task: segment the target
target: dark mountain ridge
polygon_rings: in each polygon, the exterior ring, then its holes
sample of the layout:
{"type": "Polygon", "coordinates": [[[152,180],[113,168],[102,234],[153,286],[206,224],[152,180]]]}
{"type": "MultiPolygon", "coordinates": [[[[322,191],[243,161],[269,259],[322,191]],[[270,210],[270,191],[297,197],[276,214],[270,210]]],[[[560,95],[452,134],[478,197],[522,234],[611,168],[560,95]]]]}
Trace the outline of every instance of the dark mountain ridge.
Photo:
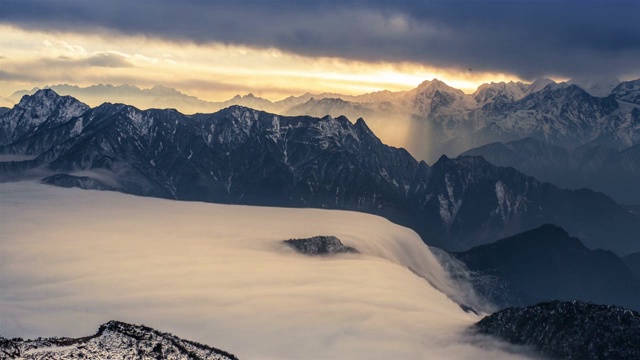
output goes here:
{"type": "Polygon", "coordinates": [[[68,102],[50,90],[42,90],[31,96],[25,96],[19,105],[0,117],[0,125],[8,128],[13,137],[0,143],[0,153],[38,156],[32,160],[17,162],[0,162],[0,174],[5,177],[37,168],[53,174],[67,174],[48,178],[45,182],[67,186],[76,183],[83,187],[107,188],[133,194],[174,199],[257,205],[325,208],[353,210],[377,214],[416,230],[426,242],[451,250],[462,250],[550,222],[559,224],[580,237],[590,246],[610,249],[623,254],[640,250],[637,236],[640,232],[639,217],[601,194],[587,190],[569,191],[538,181],[511,168],[495,167],[481,158],[463,157],[454,160],[443,156],[431,167],[414,159],[406,150],[384,145],[361,119],[352,124],[346,117],[315,118],[306,116],[286,117],[236,106],[211,114],[184,115],[174,110],[139,110],[131,106],[106,103],[91,110],[75,103],[71,108],[83,112],[67,118],[53,104],[68,102]],[[39,123],[44,116],[52,126],[27,126],[30,122],[39,123]],[[31,113],[41,114],[36,118],[28,118],[31,113]]]}
{"type": "Polygon", "coordinates": [[[509,308],[486,317],[475,325],[474,329],[484,334],[493,335],[518,345],[529,345],[541,354],[552,359],[594,359],[630,360],[640,358],[640,313],[615,306],[596,305],[577,301],[567,302],[552,301],[525,308],[509,308]]]}
{"type": "Polygon", "coordinates": [[[464,263],[469,270],[480,275],[496,278],[503,285],[501,289],[487,288],[485,292],[480,286],[479,290],[493,303],[502,308],[510,306],[528,306],[542,301],[557,300],[577,300],[603,304],[616,305],[640,311],[640,278],[626,265],[624,261],[612,252],[598,249],[590,250],[578,239],[571,236],[561,228],[554,225],[544,225],[538,228],[497,241],[493,243],[479,246],[461,253],[452,254],[464,263]]]}
{"type": "Polygon", "coordinates": [[[181,339],[171,334],[161,332],[142,325],[134,325],[116,321],[110,321],[101,325],[96,334],[79,338],[61,338],[57,337],[44,339],[24,340],[19,338],[13,339],[5,339],[0,337],[0,359],[79,359],[83,358],[94,359],[200,359],[221,360],[237,360],[237,357],[225,351],[195,342],[181,339]]]}
{"type": "Polygon", "coordinates": [[[616,149],[599,145],[589,146],[583,146],[573,149],[551,144],[532,138],[526,138],[506,143],[492,143],[464,152],[462,156],[481,156],[495,165],[512,167],[541,180],[550,182],[564,187],[576,189],[585,187],[604,192],[619,202],[631,204],[640,204],[640,189],[637,185],[640,181],[640,145],[636,145],[620,151],[616,149]]]}
{"type": "MultiPolygon", "coordinates": [[[[529,137],[552,144],[572,147],[601,145],[619,150],[640,144],[640,89],[639,80],[621,82],[610,92],[590,93],[590,86],[579,86],[574,83],[557,83],[548,79],[542,79],[531,84],[512,82],[483,84],[472,94],[466,94],[438,80],[426,80],[414,89],[396,92],[382,91],[355,96],[331,93],[313,94],[308,93],[273,102],[250,94],[219,102],[205,101],[162,86],[145,89],[128,86],[97,85],[84,88],[66,85],[53,85],[53,90],[82,99],[96,105],[106,100],[133,103],[144,109],[159,107],[176,107],[188,113],[210,112],[237,105],[284,115],[309,115],[319,117],[344,115],[354,119],[364,116],[375,128],[386,129],[389,121],[408,127],[429,137],[428,150],[411,140],[404,143],[395,138],[394,131],[379,133],[386,140],[410,149],[416,157],[434,162],[439,154],[457,155],[472,148],[494,142],[506,142],[529,137]]],[[[30,91],[17,92],[11,96],[13,100],[37,92],[37,88],[30,91]]]]}

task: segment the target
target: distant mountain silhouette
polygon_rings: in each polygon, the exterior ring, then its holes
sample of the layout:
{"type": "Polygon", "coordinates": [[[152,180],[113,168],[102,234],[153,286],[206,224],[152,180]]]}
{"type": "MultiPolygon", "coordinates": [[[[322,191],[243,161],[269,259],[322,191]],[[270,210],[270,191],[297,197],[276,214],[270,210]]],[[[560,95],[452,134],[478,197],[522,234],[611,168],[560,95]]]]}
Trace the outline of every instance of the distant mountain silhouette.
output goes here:
{"type": "Polygon", "coordinates": [[[614,305],[640,310],[640,277],[627,266],[625,262],[634,262],[635,254],[628,260],[624,261],[610,251],[598,250],[589,250],[579,239],[572,237],[561,228],[553,225],[544,225],[538,228],[460,253],[453,254],[473,272],[499,279],[503,288],[487,288],[484,295],[501,307],[531,305],[542,301],[557,300],[575,300],[614,305]]]}

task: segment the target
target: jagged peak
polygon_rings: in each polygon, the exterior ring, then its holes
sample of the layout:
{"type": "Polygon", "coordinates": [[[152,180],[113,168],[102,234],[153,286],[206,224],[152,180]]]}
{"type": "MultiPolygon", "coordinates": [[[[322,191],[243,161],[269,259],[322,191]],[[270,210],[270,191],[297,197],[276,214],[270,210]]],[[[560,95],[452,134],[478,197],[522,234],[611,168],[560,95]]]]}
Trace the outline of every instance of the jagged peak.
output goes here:
{"type": "Polygon", "coordinates": [[[364,129],[370,130],[366,123],[362,117],[359,117],[354,124],[354,126],[360,127],[364,129]]]}
{"type": "Polygon", "coordinates": [[[554,93],[555,94],[565,94],[571,96],[578,96],[588,98],[599,98],[591,94],[587,91],[581,87],[577,85],[564,82],[560,83],[550,84],[539,92],[542,94],[554,93]]]}
{"type": "Polygon", "coordinates": [[[257,112],[258,110],[245,106],[237,104],[233,104],[235,105],[231,105],[225,109],[221,110],[222,111],[226,110],[233,111],[250,111],[257,112]]]}
{"type": "Polygon", "coordinates": [[[450,160],[452,159],[447,156],[448,155],[442,154],[436,162],[437,163],[443,162],[444,163],[452,161],[450,160]]]}
{"type": "Polygon", "coordinates": [[[76,89],[80,89],[80,86],[76,85],[75,85],[60,83],[61,84],[47,85],[43,87],[46,89],[50,89],[62,87],[76,89]]]}
{"type": "Polygon", "coordinates": [[[463,168],[472,168],[476,169],[497,168],[497,167],[486,160],[482,156],[470,155],[459,156],[456,158],[450,158],[443,154],[433,165],[434,168],[451,166],[463,168]]]}
{"type": "Polygon", "coordinates": [[[340,98],[330,97],[326,97],[319,99],[311,98],[308,102],[307,100],[308,103],[313,101],[314,102],[318,103],[339,104],[347,104],[350,102],[340,98]]]}
{"type": "Polygon", "coordinates": [[[553,80],[548,78],[539,78],[535,80],[529,85],[529,86],[527,90],[527,94],[531,94],[542,90],[546,87],[551,84],[555,84],[557,83],[553,80]]]}
{"type": "Polygon", "coordinates": [[[62,96],[53,90],[48,88],[44,88],[37,91],[31,95],[24,95],[18,104],[21,107],[28,107],[37,106],[43,102],[48,103],[57,103],[62,101],[66,101],[81,105],[84,108],[88,109],[89,106],[81,102],[75,98],[71,96],[62,96]]]}
{"type": "Polygon", "coordinates": [[[52,89],[50,88],[44,88],[36,91],[34,94],[30,95],[26,95],[22,98],[31,98],[35,99],[44,98],[58,98],[63,97],[60,95],[52,89]]]}
{"type": "Polygon", "coordinates": [[[164,86],[165,85],[155,85],[149,89],[150,92],[155,94],[166,95],[184,95],[183,93],[173,88],[164,86]]]}
{"type": "Polygon", "coordinates": [[[434,79],[423,81],[418,87],[437,86],[441,85],[448,86],[444,82],[436,78],[432,78],[434,79]]]}
{"type": "Polygon", "coordinates": [[[360,134],[369,136],[376,139],[381,142],[381,141],[369,127],[366,123],[364,119],[360,117],[361,118],[358,118],[353,126],[360,134]]]}
{"type": "Polygon", "coordinates": [[[431,80],[426,80],[421,83],[417,88],[420,92],[422,92],[427,89],[438,90],[444,90],[448,92],[462,92],[461,90],[457,89],[454,88],[448,85],[444,82],[438,79],[435,78],[431,80]]]}
{"type": "Polygon", "coordinates": [[[614,93],[619,91],[631,89],[635,89],[640,90],[640,79],[636,79],[634,80],[624,81],[618,84],[612,91],[614,93]]]}
{"type": "Polygon", "coordinates": [[[501,81],[503,82],[496,82],[484,83],[479,86],[474,93],[474,95],[479,93],[488,89],[498,89],[505,90],[510,88],[514,88],[522,90],[528,85],[520,81],[511,81],[507,82],[501,81]]]}
{"type": "Polygon", "coordinates": [[[214,114],[222,114],[226,116],[230,116],[236,119],[241,121],[246,122],[250,119],[258,119],[259,115],[266,113],[263,111],[254,109],[246,106],[238,105],[232,105],[228,107],[219,111],[214,114]]]}
{"type": "Polygon", "coordinates": [[[348,118],[347,117],[343,115],[340,115],[334,119],[336,120],[343,123],[349,123],[350,125],[350,122],[348,118]]]}
{"type": "Polygon", "coordinates": [[[554,98],[560,98],[564,96],[582,96],[591,98],[595,98],[586,91],[577,85],[565,82],[559,83],[554,82],[547,85],[543,88],[537,91],[533,92],[528,92],[524,99],[537,99],[534,101],[539,101],[540,98],[549,96],[550,95],[554,98]]]}

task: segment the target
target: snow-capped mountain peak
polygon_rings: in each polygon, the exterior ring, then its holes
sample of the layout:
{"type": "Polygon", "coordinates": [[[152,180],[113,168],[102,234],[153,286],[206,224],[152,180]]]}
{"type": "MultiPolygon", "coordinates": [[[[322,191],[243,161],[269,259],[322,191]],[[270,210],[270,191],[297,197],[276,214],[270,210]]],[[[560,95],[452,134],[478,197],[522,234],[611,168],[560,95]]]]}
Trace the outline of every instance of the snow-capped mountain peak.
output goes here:
{"type": "Polygon", "coordinates": [[[37,90],[33,95],[24,95],[18,104],[12,109],[5,113],[0,121],[0,145],[5,145],[20,140],[21,137],[27,135],[34,130],[42,126],[51,127],[64,123],[71,119],[80,115],[89,109],[87,105],[69,96],[60,96],[52,90],[49,89],[37,90]]]}
{"type": "Polygon", "coordinates": [[[612,93],[618,100],[629,103],[640,105],[640,79],[635,80],[622,82],[615,87],[612,91],[612,93]]]}
{"type": "Polygon", "coordinates": [[[498,102],[503,103],[516,101],[524,97],[528,89],[528,85],[521,82],[516,82],[510,81],[509,83],[503,82],[483,84],[476,90],[472,96],[480,107],[481,107],[491,102],[498,102]]]}
{"type": "Polygon", "coordinates": [[[583,77],[581,78],[573,78],[567,82],[576,85],[583,89],[593,96],[600,97],[604,97],[609,96],[614,88],[619,84],[620,84],[620,80],[616,78],[604,77],[583,77]]]}
{"type": "Polygon", "coordinates": [[[557,84],[554,80],[547,78],[539,78],[541,79],[537,79],[532,83],[530,84],[525,94],[529,94],[534,93],[540,91],[546,87],[551,84],[557,84]]]}

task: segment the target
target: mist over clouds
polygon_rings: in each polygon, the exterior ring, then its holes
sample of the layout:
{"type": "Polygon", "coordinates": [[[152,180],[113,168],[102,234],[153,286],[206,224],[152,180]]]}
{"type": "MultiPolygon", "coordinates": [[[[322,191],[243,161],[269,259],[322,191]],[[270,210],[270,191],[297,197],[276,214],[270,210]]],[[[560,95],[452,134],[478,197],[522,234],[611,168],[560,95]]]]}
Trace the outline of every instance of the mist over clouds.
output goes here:
{"type": "Polygon", "coordinates": [[[81,336],[93,333],[98,325],[112,319],[143,324],[232,352],[241,358],[316,359],[377,358],[516,359],[528,358],[520,350],[465,330],[480,317],[463,311],[448,296],[433,287],[470,299],[450,280],[431,252],[414,232],[375,216],[353,212],[222,205],[135,197],[118,193],[65,189],[25,182],[0,184],[0,242],[2,260],[0,264],[0,334],[6,337],[81,336]],[[347,245],[355,247],[363,253],[318,258],[301,255],[282,243],[282,239],[335,234],[347,245]]]}
{"type": "Polygon", "coordinates": [[[307,2],[287,0],[273,1],[174,1],[164,0],[146,1],[6,0],[0,3],[0,23],[11,24],[25,28],[51,31],[112,32],[199,43],[221,43],[280,49],[304,55],[337,57],[375,62],[409,62],[473,72],[477,71],[510,73],[528,80],[543,76],[571,77],[593,75],[624,78],[640,76],[640,22],[636,20],[640,9],[640,1],[360,1],[356,0],[307,2]]]}

